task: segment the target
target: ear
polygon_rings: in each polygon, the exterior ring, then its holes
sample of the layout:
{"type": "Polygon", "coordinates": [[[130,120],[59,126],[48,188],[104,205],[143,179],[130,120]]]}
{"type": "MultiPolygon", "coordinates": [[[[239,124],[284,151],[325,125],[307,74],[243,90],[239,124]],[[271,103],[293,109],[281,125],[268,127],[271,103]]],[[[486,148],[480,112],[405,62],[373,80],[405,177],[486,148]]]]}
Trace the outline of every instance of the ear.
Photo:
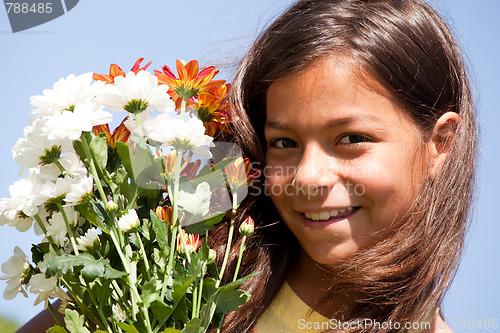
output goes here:
{"type": "Polygon", "coordinates": [[[460,120],[460,116],[454,112],[445,112],[437,121],[433,129],[429,143],[429,147],[431,160],[431,166],[430,173],[431,177],[434,177],[442,166],[451,148],[460,120]]]}

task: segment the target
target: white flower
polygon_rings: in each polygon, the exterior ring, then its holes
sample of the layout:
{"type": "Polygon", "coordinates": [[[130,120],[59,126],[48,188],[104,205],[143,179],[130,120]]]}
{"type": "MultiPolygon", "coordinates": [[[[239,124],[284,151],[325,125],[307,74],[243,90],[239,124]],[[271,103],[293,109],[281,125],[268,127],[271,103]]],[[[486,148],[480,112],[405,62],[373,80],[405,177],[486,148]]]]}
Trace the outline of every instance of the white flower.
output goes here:
{"type": "Polygon", "coordinates": [[[37,295],[35,300],[34,305],[36,305],[43,301],[45,301],[44,307],[46,308],[48,305],[48,300],[54,298],[59,297],[60,293],[57,292],[58,288],[60,290],[57,286],[57,276],[53,276],[48,279],[45,277],[45,273],[38,273],[33,276],[30,280],[29,285],[30,283],[30,292],[37,295]]]}
{"type": "Polygon", "coordinates": [[[43,91],[43,96],[40,95],[31,97],[31,103],[36,109],[32,110],[31,113],[44,117],[59,114],[64,110],[69,109],[79,103],[86,100],[93,99],[98,93],[105,83],[101,81],[97,81],[91,84],[93,73],[88,73],[77,76],[71,74],[66,79],[62,78],[53,85],[53,89],[47,89],[43,91]]]}
{"type": "Polygon", "coordinates": [[[92,247],[95,243],[99,241],[99,237],[95,228],[92,228],[87,231],[85,235],[81,236],[76,239],[77,243],[77,248],[80,250],[85,251],[92,247]]]}
{"type": "Polygon", "coordinates": [[[113,317],[116,321],[120,322],[124,322],[127,318],[127,316],[124,310],[117,304],[113,304],[112,307],[113,317]]]}
{"type": "Polygon", "coordinates": [[[151,139],[162,143],[162,147],[171,146],[177,149],[191,150],[195,154],[203,158],[211,158],[211,153],[208,147],[214,147],[213,138],[204,134],[205,132],[205,128],[202,121],[197,118],[191,118],[186,122],[172,117],[167,114],[162,114],[157,117],[148,121],[144,126],[151,139]]]}
{"type": "Polygon", "coordinates": [[[189,193],[183,190],[179,191],[178,200],[179,205],[183,207],[187,211],[194,215],[199,215],[203,216],[208,213],[210,204],[211,195],[212,195],[209,184],[206,182],[201,182],[197,187],[195,193],[189,193]]]}
{"type": "Polygon", "coordinates": [[[101,103],[113,111],[122,111],[132,101],[136,101],[140,100],[147,103],[149,108],[154,108],[160,112],[173,111],[175,108],[175,104],[167,94],[168,86],[163,84],[158,85],[158,80],[156,76],[148,72],[142,70],[137,73],[129,72],[126,77],[120,76],[114,78],[114,85],[106,85],[104,91],[99,97],[101,103]]]}
{"type": "Polygon", "coordinates": [[[42,163],[42,157],[46,156],[48,152],[52,151],[52,155],[58,155],[55,153],[64,153],[72,150],[72,146],[71,142],[64,140],[49,139],[44,130],[46,121],[38,119],[31,126],[27,126],[24,130],[25,137],[18,140],[12,150],[14,161],[22,165],[21,175],[24,174],[25,169],[35,167],[42,163]]]}
{"type": "Polygon", "coordinates": [[[73,178],[68,175],[62,178],[57,178],[54,183],[50,181],[42,183],[38,186],[37,192],[37,196],[39,197],[41,201],[45,202],[51,199],[60,198],[64,198],[71,190],[71,185],[78,182],[80,180],[77,178],[73,178]]]}
{"type": "Polygon", "coordinates": [[[0,201],[0,225],[6,225],[15,226],[19,231],[23,232],[27,230],[32,226],[33,218],[38,212],[38,206],[43,202],[37,197],[36,193],[39,182],[37,181],[36,174],[37,170],[31,169],[29,178],[24,178],[16,182],[9,187],[10,198],[2,198],[0,201]]]}
{"type": "MultiPolygon", "coordinates": [[[[67,230],[64,218],[61,212],[57,212],[52,215],[52,217],[49,221],[47,228],[47,236],[51,236],[54,242],[60,246],[64,246],[67,240],[67,230]]],[[[71,227],[77,225],[78,219],[78,214],[72,207],[68,207],[64,209],[67,216],[68,221],[71,227]]]]}
{"type": "Polygon", "coordinates": [[[124,215],[119,218],[118,223],[119,228],[124,232],[126,232],[130,231],[139,225],[140,222],[137,213],[135,209],[131,209],[124,215]]]}
{"type": "Polygon", "coordinates": [[[75,182],[70,185],[70,189],[65,198],[66,206],[71,205],[78,205],[82,201],[83,197],[89,193],[92,193],[93,187],[93,176],[86,176],[81,178],[74,178],[75,182]]]}
{"type": "Polygon", "coordinates": [[[26,297],[28,297],[23,285],[23,281],[25,273],[30,269],[30,265],[28,261],[28,258],[25,254],[17,245],[14,249],[14,256],[9,257],[8,261],[2,264],[1,269],[6,274],[0,277],[1,280],[8,280],[6,289],[4,291],[3,295],[5,299],[10,300],[14,298],[18,293],[22,293],[26,297]]]}
{"type": "MultiPolygon", "coordinates": [[[[137,132],[141,134],[141,136],[144,135],[148,135],[148,130],[145,126],[151,119],[150,111],[146,110],[139,115],[141,121],[140,122],[141,126],[140,133],[138,130],[137,132]]],[[[125,126],[131,133],[136,132],[137,123],[135,119],[130,118],[129,116],[126,121],[124,123],[125,126]]]]}
{"type": "MultiPolygon", "coordinates": [[[[89,171],[87,169],[76,153],[72,152],[68,152],[67,154],[59,159],[59,162],[64,169],[65,173],[74,178],[79,177],[85,177],[89,171]]],[[[49,165],[40,166],[40,172],[37,177],[45,181],[55,181],[60,177],[61,173],[60,169],[54,164],[47,164],[49,165]]]]}
{"type": "Polygon", "coordinates": [[[74,141],[79,139],[83,131],[90,132],[96,124],[97,125],[106,124],[112,120],[112,115],[105,111],[103,107],[95,103],[86,101],[76,104],[73,111],[62,111],[61,114],[55,115],[48,119],[43,129],[49,140],[67,140],[74,141]]]}

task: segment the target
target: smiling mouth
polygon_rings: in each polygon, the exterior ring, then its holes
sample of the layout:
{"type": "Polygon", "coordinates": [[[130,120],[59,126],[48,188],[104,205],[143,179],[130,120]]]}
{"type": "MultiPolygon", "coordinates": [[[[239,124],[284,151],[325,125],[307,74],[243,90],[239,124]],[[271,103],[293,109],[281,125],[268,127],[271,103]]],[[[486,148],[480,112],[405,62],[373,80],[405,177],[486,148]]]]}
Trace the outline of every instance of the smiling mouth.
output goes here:
{"type": "Polygon", "coordinates": [[[307,212],[303,213],[307,219],[309,219],[315,221],[325,221],[329,220],[333,218],[337,219],[346,217],[350,215],[354,212],[360,209],[362,207],[357,206],[355,207],[349,207],[341,209],[334,209],[329,211],[315,212],[307,212]]]}

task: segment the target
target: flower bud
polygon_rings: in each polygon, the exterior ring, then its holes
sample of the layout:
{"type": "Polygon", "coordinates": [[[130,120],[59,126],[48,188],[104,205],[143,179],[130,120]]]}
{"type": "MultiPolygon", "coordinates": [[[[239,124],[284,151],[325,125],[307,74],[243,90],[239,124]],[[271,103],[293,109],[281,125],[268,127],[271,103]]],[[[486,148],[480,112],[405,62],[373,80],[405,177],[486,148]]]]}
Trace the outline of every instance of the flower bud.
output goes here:
{"type": "Polygon", "coordinates": [[[251,236],[254,232],[254,222],[252,218],[251,217],[247,217],[244,222],[240,225],[239,229],[239,233],[244,236],[247,237],[251,236]]]}
{"type": "Polygon", "coordinates": [[[209,249],[208,261],[207,264],[210,264],[215,262],[216,258],[216,251],[212,249],[209,249]]]}
{"type": "Polygon", "coordinates": [[[182,229],[181,228],[181,233],[177,235],[177,247],[178,251],[181,255],[185,256],[189,253],[190,254],[196,252],[201,245],[201,241],[198,234],[194,235],[195,234],[188,234],[182,229]],[[184,247],[183,239],[184,239],[185,245],[184,247]]]}
{"type": "Polygon", "coordinates": [[[138,227],[140,223],[140,222],[139,218],[135,209],[130,209],[126,214],[119,218],[118,223],[119,228],[124,232],[128,232],[132,231],[138,227]]]}
{"type": "Polygon", "coordinates": [[[111,201],[108,201],[106,204],[105,208],[108,213],[112,213],[117,211],[119,207],[118,206],[115,202],[111,201]]]}

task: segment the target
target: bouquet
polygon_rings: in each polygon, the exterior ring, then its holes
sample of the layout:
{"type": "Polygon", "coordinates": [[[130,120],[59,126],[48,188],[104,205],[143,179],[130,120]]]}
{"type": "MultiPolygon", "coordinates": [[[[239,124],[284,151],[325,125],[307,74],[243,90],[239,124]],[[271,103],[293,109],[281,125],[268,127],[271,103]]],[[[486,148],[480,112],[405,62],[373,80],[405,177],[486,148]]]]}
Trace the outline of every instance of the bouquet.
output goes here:
{"type": "Polygon", "coordinates": [[[167,65],[153,74],[146,70],[151,63],[141,68],[142,57],[127,74],[113,63],[108,75],[88,73],[79,76],[71,75],[55,83],[52,89],[31,98],[34,117],[13,149],[13,159],[22,165],[21,175],[29,174],[9,187],[11,197],[0,200],[0,222],[24,231],[31,228],[44,239],[31,247],[31,259],[17,246],[13,255],[2,267],[7,284],[3,297],[11,299],[20,293],[26,296],[28,291],[37,295],[35,305],[44,301],[58,323],[47,331],[52,333],[123,332],[205,332],[209,327],[220,328],[224,315],[248,301],[250,295],[237,287],[257,272],[238,279],[238,271],[245,246],[245,239],[253,233],[253,221],[248,217],[238,229],[243,236],[236,271],[230,284],[222,284],[236,221],[231,218],[225,256],[219,270],[215,262],[215,251],[208,247],[207,238],[214,225],[222,220],[228,210],[234,213],[248,191],[248,184],[259,175],[233,144],[213,141],[215,136],[222,131],[231,132],[226,99],[230,85],[213,77],[218,73],[212,65],[200,71],[197,61],[185,62],[177,61],[177,77],[167,65]],[[122,116],[123,120],[112,133],[109,124],[113,119],[112,111],[122,116]],[[62,322],[48,300],[61,299],[62,322]]]}

